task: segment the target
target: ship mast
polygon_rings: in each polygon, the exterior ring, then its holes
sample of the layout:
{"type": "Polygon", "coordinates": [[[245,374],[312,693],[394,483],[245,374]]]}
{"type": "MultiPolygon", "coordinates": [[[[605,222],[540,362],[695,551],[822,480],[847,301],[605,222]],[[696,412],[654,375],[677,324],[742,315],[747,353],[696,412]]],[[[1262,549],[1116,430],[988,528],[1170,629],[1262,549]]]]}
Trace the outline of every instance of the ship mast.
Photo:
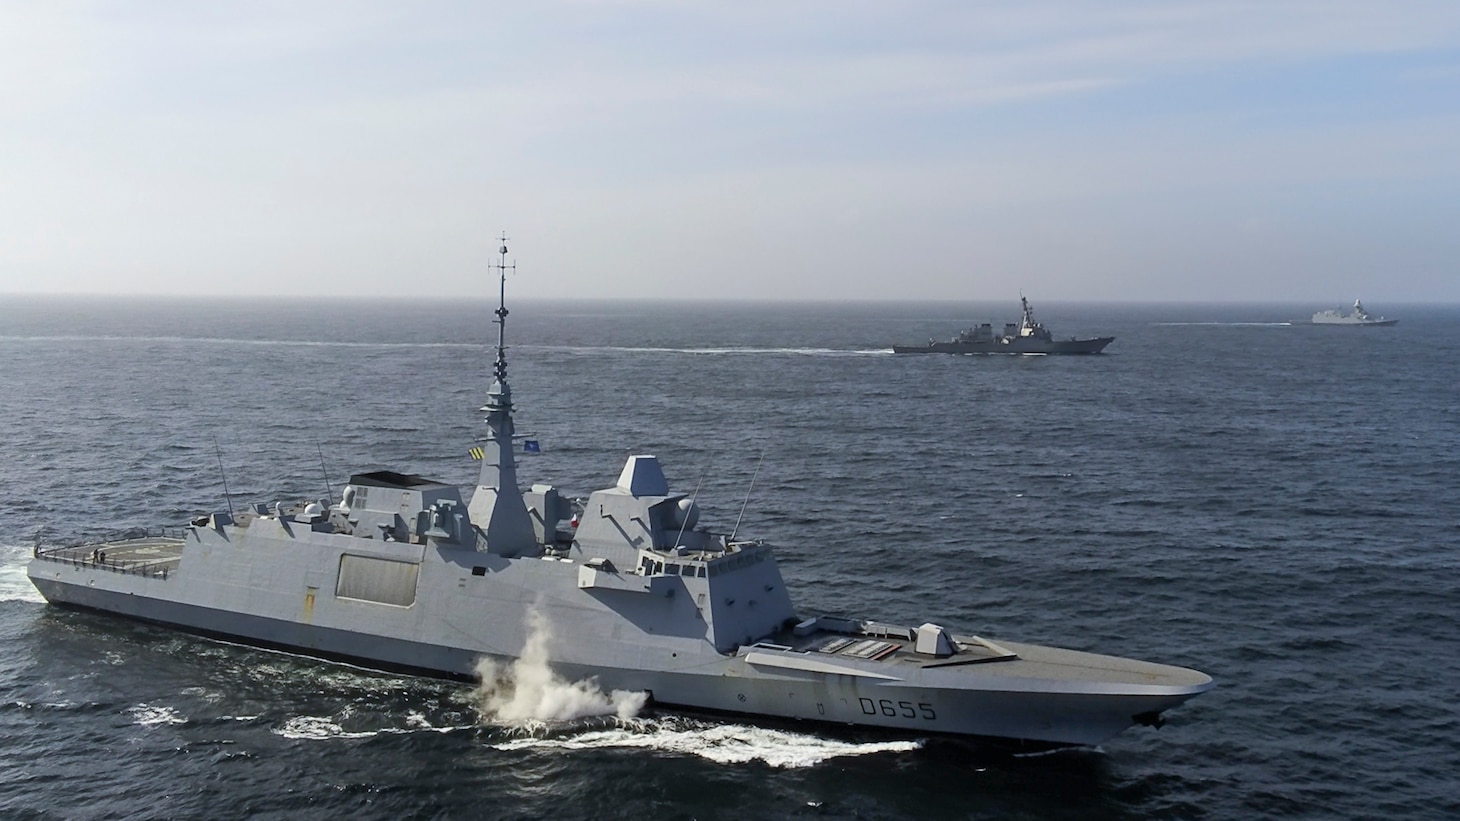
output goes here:
{"type": "Polygon", "coordinates": [[[486,404],[479,410],[485,413],[488,432],[484,445],[480,477],[468,509],[470,519],[485,535],[487,552],[507,556],[532,555],[539,550],[526,506],[517,483],[512,443],[514,431],[511,394],[507,379],[505,321],[509,312],[505,306],[505,279],[509,270],[515,272],[515,263],[507,265],[507,236],[501,235],[500,258],[495,265],[499,278],[499,304],[495,311],[498,334],[492,384],[488,391],[486,404]]]}
{"type": "Polygon", "coordinates": [[[509,266],[505,262],[508,251],[506,244],[507,238],[504,232],[500,238],[499,260],[494,267],[498,268],[499,278],[499,305],[494,312],[497,318],[493,321],[498,327],[497,354],[493,371],[495,379],[494,387],[499,386],[506,403],[506,408],[510,415],[510,390],[507,385],[506,372],[505,320],[509,312],[505,307],[505,281],[506,273],[509,269],[515,274],[515,261],[509,266]]]}

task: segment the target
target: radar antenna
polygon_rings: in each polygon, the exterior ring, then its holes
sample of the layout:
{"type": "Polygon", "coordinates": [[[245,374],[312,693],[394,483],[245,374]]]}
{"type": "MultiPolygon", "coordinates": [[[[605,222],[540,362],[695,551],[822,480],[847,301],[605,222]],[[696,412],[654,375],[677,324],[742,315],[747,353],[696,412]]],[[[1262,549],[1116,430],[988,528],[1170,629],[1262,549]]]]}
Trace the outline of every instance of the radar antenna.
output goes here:
{"type": "Polygon", "coordinates": [[[497,354],[493,372],[495,379],[505,387],[507,371],[505,337],[505,320],[509,312],[505,306],[505,278],[509,270],[515,273],[515,261],[510,265],[505,264],[508,251],[506,243],[508,239],[504,231],[500,238],[499,260],[493,267],[497,268],[499,275],[499,305],[495,311],[497,319],[493,321],[498,325],[497,354]]]}

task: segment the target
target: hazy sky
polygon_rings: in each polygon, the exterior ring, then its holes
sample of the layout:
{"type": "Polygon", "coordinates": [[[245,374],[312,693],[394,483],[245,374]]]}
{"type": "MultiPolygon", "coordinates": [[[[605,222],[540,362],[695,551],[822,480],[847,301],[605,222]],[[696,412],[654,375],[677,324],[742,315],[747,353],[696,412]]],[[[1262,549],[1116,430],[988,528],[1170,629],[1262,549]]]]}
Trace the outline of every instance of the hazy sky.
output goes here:
{"type": "Polygon", "coordinates": [[[0,292],[489,296],[494,234],[506,229],[519,267],[511,292],[534,297],[1017,299],[1018,290],[1038,299],[1311,301],[1320,306],[1460,299],[1460,1],[1258,0],[1003,2],[544,0],[523,3],[326,0],[259,2],[0,0],[0,292]]]}

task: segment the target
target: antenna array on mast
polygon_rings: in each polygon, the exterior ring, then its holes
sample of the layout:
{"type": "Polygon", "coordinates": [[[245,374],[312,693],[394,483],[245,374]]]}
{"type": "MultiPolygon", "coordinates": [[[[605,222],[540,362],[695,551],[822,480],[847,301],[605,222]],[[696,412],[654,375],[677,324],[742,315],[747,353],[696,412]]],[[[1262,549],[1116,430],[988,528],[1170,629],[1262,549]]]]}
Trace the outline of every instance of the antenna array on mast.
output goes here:
{"type": "Polygon", "coordinates": [[[515,262],[509,266],[505,262],[508,251],[506,243],[508,239],[504,231],[500,238],[499,262],[495,265],[499,273],[499,305],[495,312],[497,319],[493,321],[499,326],[498,331],[497,356],[494,366],[494,376],[498,382],[506,385],[505,322],[508,312],[505,306],[505,278],[509,269],[515,273],[515,262]]]}

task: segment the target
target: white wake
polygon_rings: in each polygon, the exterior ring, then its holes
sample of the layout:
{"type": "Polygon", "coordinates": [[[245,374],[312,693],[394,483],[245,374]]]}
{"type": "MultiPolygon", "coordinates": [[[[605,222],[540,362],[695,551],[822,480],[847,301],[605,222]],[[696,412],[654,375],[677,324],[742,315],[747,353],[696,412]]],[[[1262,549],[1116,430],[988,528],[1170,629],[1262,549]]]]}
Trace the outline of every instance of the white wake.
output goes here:
{"type": "Polygon", "coordinates": [[[503,665],[484,658],[476,667],[482,682],[471,695],[485,721],[528,731],[489,745],[498,750],[582,750],[612,748],[639,749],[702,757],[720,763],[734,764],[758,761],[774,767],[793,768],[811,766],[832,758],[919,749],[921,741],[895,741],[864,743],[838,741],[812,735],[745,725],[718,723],[675,717],[635,719],[646,704],[646,693],[618,690],[604,693],[593,678],[569,683],[549,668],[551,627],[539,611],[528,612],[528,636],[521,658],[503,665]],[[607,717],[609,724],[561,731],[546,726],[548,722],[565,722],[592,717],[607,717]]]}
{"type": "Polygon", "coordinates": [[[26,568],[32,554],[32,549],[26,546],[12,545],[0,545],[0,601],[23,601],[40,603],[45,601],[26,575],[26,568]]]}
{"type": "Polygon", "coordinates": [[[518,738],[490,745],[499,750],[585,750],[613,748],[650,750],[674,754],[698,756],[718,763],[739,764],[757,761],[776,768],[801,768],[813,766],[834,758],[892,752],[899,753],[913,751],[923,746],[921,741],[853,742],[834,740],[813,735],[738,724],[717,724],[688,719],[665,718],[632,723],[619,727],[548,738],[518,738]]]}

